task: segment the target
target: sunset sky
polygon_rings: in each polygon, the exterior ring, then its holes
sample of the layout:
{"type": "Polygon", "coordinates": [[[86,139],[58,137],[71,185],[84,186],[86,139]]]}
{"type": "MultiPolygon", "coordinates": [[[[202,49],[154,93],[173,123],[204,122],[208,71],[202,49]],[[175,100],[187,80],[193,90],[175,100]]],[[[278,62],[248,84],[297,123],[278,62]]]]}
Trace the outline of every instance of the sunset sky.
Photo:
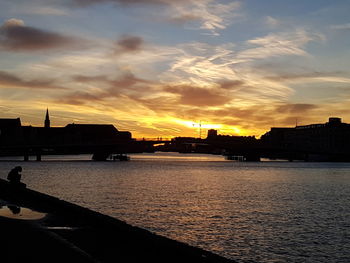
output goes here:
{"type": "Polygon", "coordinates": [[[238,1],[198,0],[0,0],[0,118],[21,118],[23,125],[42,126],[47,108],[49,108],[52,126],[63,126],[69,123],[112,123],[120,130],[132,131],[133,137],[149,137],[198,136],[198,124],[201,120],[203,129],[216,128],[222,134],[260,136],[274,126],[291,126],[326,122],[330,116],[342,118],[344,122],[350,122],[350,0],[244,0],[238,1]]]}

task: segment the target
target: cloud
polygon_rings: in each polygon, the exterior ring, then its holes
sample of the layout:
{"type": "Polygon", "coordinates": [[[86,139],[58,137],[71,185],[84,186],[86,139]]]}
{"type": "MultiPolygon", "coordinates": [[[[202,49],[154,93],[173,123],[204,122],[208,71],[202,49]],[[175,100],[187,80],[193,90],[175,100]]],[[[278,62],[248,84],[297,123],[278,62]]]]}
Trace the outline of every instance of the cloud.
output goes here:
{"type": "Polygon", "coordinates": [[[232,99],[228,95],[228,91],[222,88],[218,85],[208,88],[200,87],[192,84],[182,85],[178,85],[164,84],[160,82],[149,81],[135,76],[132,72],[127,72],[115,79],[111,79],[104,75],[89,76],[79,75],[73,76],[72,79],[76,84],[80,83],[84,90],[78,91],[70,92],[60,97],[59,102],[64,103],[77,105],[88,104],[91,102],[107,102],[114,98],[127,98],[151,110],[160,111],[168,110],[170,112],[174,107],[174,105],[183,106],[189,106],[200,107],[205,106],[209,107],[227,104],[232,99]]]}
{"type": "Polygon", "coordinates": [[[31,6],[27,7],[27,10],[23,10],[23,13],[34,14],[42,15],[57,16],[65,16],[69,15],[69,11],[67,10],[53,7],[45,6],[47,7],[42,6],[36,7],[29,7],[31,6]]]}
{"type": "Polygon", "coordinates": [[[143,46],[144,42],[143,38],[139,37],[140,36],[124,35],[116,42],[115,51],[116,54],[131,53],[141,51],[143,46]]]}
{"type": "Polygon", "coordinates": [[[136,77],[132,72],[123,72],[120,76],[114,79],[107,78],[109,77],[105,75],[90,76],[80,75],[73,76],[73,80],[83,83],[91,83],[97,85],[103,84],[103,86],[109,88],[106,90],[112,91],[116,89],[121,90],[127,91],[134,88],[139,86],[140,85],[148,84],[152,84],[152,82],[136,77]]]}
{"type": "Polygon", "coordinates": [[[284,73],[276,74],[273,76],[267,76],[264,78],[271,80],[282,82],[283,81],[291,81],[295,80],[313,78],[317,78],[323,76],[325,76],[325,73],[317,72],[305,72],[303,73],[284,73]]]}
{"type": "Polygon", "coordinates": [[[310,117],[315,115],[322,105],[306,104],[296,104],[285,102],[287,103],[274,103],[258,105],[252,105],[244,107],[231,106],[231,105],[220,107],[219,109],[215,108],[199,108],[185,109],[177,115],[187,118],[204,119],[209,122],[213,123],[218,121],[222,124],[237,127],[237,126],[250,131],[250,134],[258,135],[269,130],[271,125],[278,126],[295,126],[296,119],[306,121],[310,117]]]}
{"type": "Polygon", "coordinates": [[[174,59],[170,69],[171,75],[180,75],[178,79],[182,79],[185,77],[198,85],[205,85],[208,83],[217,82],[226,79],[232,80],[237,78],[237,74],[233,68],[235,64],[240,62],[232,50],[231,51],[232,45],[216,45],[218,46],[195,42],[193,43],[185,44],[179,47],[182,49],[182,54],[178,54],[174,59]]]}
{"type": "Polygon", "coordinates": [[[167,5],[171,4],[175,2],[186,2],[186,0],[71,0],[75,3],[81,6],[85,6],[97,4],[106,3],[114,3],[118,4],[127,5],[143,4],[147,5],[152,4],[150,5],[157,4],[167,4],[167,5]]]}
{"type": "Polygon", "coordinates": [[[185,24],[185,23],[197,21],[201,19],[202,18],[197,15],[196,15],[189,13],[184,13],[182,14],[178,14],[172,17],[168,18],[168,21],[178,24],[185,24]]]}
{"type": "Polygon", "coordinates": [[[266,36],[246,41],[248,45],[259,46],[244,50],[238,54],[238,58],[247,59],[258,59],[271,58],[271,57],[291,55],[296,56],[306,56],[309,54],[302,48],[309,42],[323,39],[323,36],[318,34],[311,34],[303,30],[298,30],[294,32],[281,33],[277,34],[270,34],[266,36]]]}
{"type": "Polygon", "coordinates": [[[108,76],[102,75],[94,76],[76,75],[72,77],[73,80],[77,82],[84,83],[89,83],[93,82],[93,83],[103,82],[107,82],[109,81],[107,77],[108,76]]]}
{"type": "MultiPolygon", "coordinates": [[[[162,109],[165,114],[171,112],[171,117],[189,121],[202,120],[202,124],[209,124],[220,123],[222,127],[219,129],[219,133],[233,133],[232,127],[239,127],[239,129],[248,130],[250,135],[260,135],[269,130],[271,126],[295,126],[296,119],[304,121],[307,121],[310,116],[315,116],[319,108],[319,105],[308,104],[278,103],[263,104],[259,105],[257,104],[244,106],[240,107],[232,105],[222,105],[219,107],[196,107],[189,105],[177,106],[175,112],[170,103],[167,108],[162,108],[161,104],[158,100],[158,106],[150,105],[151,108],[157,110],[162,109]]],[[[153,101],[154,105],[157,101],[153,101]]]]}
{"type": "MultiPolygon", "coordinates": [[[[168,71],[161,76],[164,82],[177,84],[184,83],[191,83],[192,86],[203,87],[209,87],[218,86],[228,91],[226,95],[239,99],[245,99],[247,103],[257,102],[262,103],[265,101],[285,99],[294,91],[286,85],[275,80],[264,78],[267,73],[261,73],[252,69],[254,65],[255,59],[246,59],[238,58],[241,53],[234,50],[235,46],[228,44],[216,46],[196,42],[181,46],[183,52],[175,57],[168,71]]],[[[244,46],[239,48],[244,51],[244,46]]]]}
{"type": "Polygon", "coordinates": [[[178,104],[178,100],[175,98],[171,96],[158,94],[156,97],[150,98],[145,97],[141,97],[135,94],[135,95],[128,96],[133,100],[133,103],[136,103],[149,110],[150,110],[160,116],[163,114],[170,115],[176,115],[176,113],[174,113],[174,108],[176,107],[177,111],[175,112],[181,111],[182,107],[178,104]]]}
{"type": "Polygon", "coordinates": [[[90,104],[88,103],[95,102],[102,103],[117,98],[141,98],[149,94],[153,87],[151,82],[137,77],[129,71],[116,78],[112,79],[105,75],[90,76],[78,75],[73,76],[72,79],[75,84],[80,84],[85,88],[82,90],[70,92],[59,97],[58,102],[63,103],[77,105],[90,104]]]}
{"type": "Polygon", "coordinates": [[[246,83],[242,80],[227,80],[219,82],[219,84],[222,89],[233,90],[238,90],[242,88],[245,84],[246,83]]]}
{"type": "Polygon", "coordinates": [[[10,19],[4,22],[3,26],[1,27],[5,28],[15,26],[24,26],[24,24],[23,20],[13,18],[11,19],[10,19]]]}
{"type": "Polygon", "coordinates": [[[249,130],[249,134],[259,135],[265,132],[272,126],[294,126],[296,119],[305,121],[309,121],[309,115],[314,117],[322,106],[308,103],[290,103],[286,101],[268,99],[259,104],[260,95],[267,92],[264,88],[260,89],[254,88],[246,92],[246,83],[242,81],[223,81],[204,87],[191,83],[181,84],[153,82],[139,78],[130,72],[126,72],[115,78],[105,75],[88,76],[80,75],[73,76],[72,80],[81,84],[83,89],[79,91],[69,92],[54,101],[57,103],[68,104],[73,106],[86,107],[97,112],[107,112],[128,118],[132,115],[139,120],[140,125],[156,127],[161,118],[167,118],[168,122],[164,129],[171,126],[172,119],[191,121],[201,119],[208,123],[220,123],[224,125],[220,132],[233,133],[228,127],[238,127],[244,130],[249,130]]]}
{"type": "Polygon", "coordinates": [[[183,24],[191,22],[191,29],[199,29],[209,31],[211,35],[219,35],[218,30],[222,30],[231,24],[232,20],[243,15],[237,11],[241,5],[239,1],[236,1],[224,4],[214,0],[73,0],[73,2],[79,6],[87,6],[95,4],[108,3],[112,3],[128,7],[136,5],[162,6],[167,8],[161,12],[154,15],[174,23],[183,24]]]}
{"type": "Polygon", "coordinates": [[[26,26],[22,20],[16,19],[8,19],[0,28],[0,50],[13,51],[34,51],[52,49],[72,47],[76,47],[79,42],[78,38],[65,36],[61,34],[47,31],[32,27],[26,26]]]}
{"type": "Polygon", "coordinates": [[[165,88],[164,90],[171,93],[175,94],[179,96],[179,102],[180,104],[196,106],[216,106],[220,105],[221,106],[231,101],[231,98],[227,96],[221,91],[187,85],[183,85],[179,86],[170,86],[165,88]]]}
{"type": "Polygon", "coordinates": [[[332,25],[330,27],[331,29],[340,30],[350,30],[350,23],[345,23],[347,24],[332,25]]]}
{"type": "Polygon", "coordinates": [[[56,84],[55,80],[43,80],[39,79],[29,80],[25,80],[17,76],[10,73],[4,71],[0,71],[0,86],[4,88],[9,88],[14,87],[25,88],[46,89],[66,89],[56,84]]]}
{"type": "MultiPolygon", "coordinates": [[[[183,44],[179,44],[174,47],[144,45],[144,39],[131,36],[124,36],[119,38],[116,45],[124,56],[106,57],[100,61],[93,58],[91,66],[94,70],[89,71],[84,59],[82,63],[84,70],[76,70],[82,74],[71,76],[70,88],[74,91],[67,91],[55,100],[56,103],[82,107],[89,107],[97,112],[106,111],[117,116],[130,116],[132,112],[136,118],[144,119],[146,115],[151,115],[155,124],[160,117],[176,118],[182,120],[191,120],[205,119],[209,122],[232,126],[251,130],[250,134],[260,134],[270,127],[272,123],[278,125],[295,123],[295,118],[303,114],[303,110],[314,112],[312,106],[304,105],[283,106],[290,104],[289,99],[293,91],[288,85],[289,81],[300,78],[306,79],[308,74],[287,74],[289,68],[283,67],[285,74],[270,68],[258,69],[260,58],[237,58],[241,53],[250,49],[252,44],[248,42],[241,44],[228,43],[220,45],[212,45],[204,43],[194,42],[183,44]],[[152,70],[161,65],[161,72],[152,70]],[[122,71],[118,75],[116,68],[122,71]],[[97,69],[104,66],[103,71],[97,69]],[[109,71],[105,68],[107,63],[109,71]]],[[[71,58],[67,65],[75,64],[78,58],[71,58]]],[[[302,44],[299,49],[305,49],[302,44]]],[[[281,52],[280,57],[286,56],[281,52]]]]}
{"type": "Polygon", "coordinates": [[[240,7],[240,2],[233,2],[226,4],[218,4],[213,1],[208,1],[206,5],[199,1],[197,1],[199,13],[197,14],[203,15],[203,23],[201,28],[210,30],[214,33],[216,29],[224,29],[230,24],[232,19],[236,17],[241,16],[237,11],[240,7]]]}
{"type": "MultiPolygon", "coordinates": [[[[240,9],[240,2],[236,1],[230,3],[224,4],[219,3],[213,0],[190,0],[185,3],[173,1],[172,6],[173,13],[169,15],[168,20],[173,22],[180,23],[192,22],[192,27],[196,21],[199,24],[197,29],[206,30],[210,32],[209,35],[219,35],[218,30],[222,30],[232,23],[232,20],[243,15],[237,11],[240,9]]],[[[193,26],[192,29],[197,27],[193,26]]]]}
{"type": "Polygon", "coordinates": [[[276,106],[276,111],[280,113],[305,114],[309,111],[312,110],[317,109],[318,107],[317,105],[311,104],[305,104],[299,103],[301,104],[285,104],[280,106],[276,106]]]}
{"type": "Polygon", "coordinates": [[[276,27],[280,25],[281,23],[281,21],[277,19],[270,16],[266,16],[265,19],[266,26],[267,25],[271,27],[276,27]]]}
{"type": "Polygon", "coordinates": [[[39,15],[46,16],[67,16],[71,14],[71,12],[66,8],[59,7],[55,6],[49,6],[49,5],[48,1],[39,2],[27,1],[22,1],[22,3],[17,3],[12,6],[10,6],[10,11],[11,13],[20,14],[39,15]]]}
{"type": "Polygon", "coordinates": [[[83,105],[87,103],[88,102],[92,103],[93,102],[98,101],[101,99],[100,96],[92,94],[88,92],[85,92],[77,91],[75,92],[71,92],[70,94],[57,99],[56,102],[73,105],[83,105]]]}
{"type": "Polygon", "coordinates": [[[269,76],[265,77],[267,79],[280,82],[300,82],[304,83],[313,82],[325,82],[346,83],[350,83],[350,78],[347,77],[348,73],[344,72],[306,72],[304,73],[281,73],[273,76],[269,76]]]}

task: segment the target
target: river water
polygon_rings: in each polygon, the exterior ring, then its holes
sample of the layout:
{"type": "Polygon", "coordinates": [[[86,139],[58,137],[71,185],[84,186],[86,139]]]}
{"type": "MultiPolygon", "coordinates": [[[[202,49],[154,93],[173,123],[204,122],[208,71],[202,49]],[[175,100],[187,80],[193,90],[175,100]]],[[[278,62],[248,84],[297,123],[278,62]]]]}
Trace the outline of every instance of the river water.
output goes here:
{"type": "Polygon", "coordinates": [[[60,157],[43,157],[44,162],[28,162],[0,159],[0,177],[5,179],[9,170],[17,165],[23,166],[22,179],[30,188],[47,193],[109,215],[164,236],[212,251],[223,256],[243,262],[350,262],[350,163],[263,162],[240,162],[226,161],[222,156],[206,155],[190,155],[174,153],[132,154],[130,162],[93,162],[88,155],[60,157]]]}

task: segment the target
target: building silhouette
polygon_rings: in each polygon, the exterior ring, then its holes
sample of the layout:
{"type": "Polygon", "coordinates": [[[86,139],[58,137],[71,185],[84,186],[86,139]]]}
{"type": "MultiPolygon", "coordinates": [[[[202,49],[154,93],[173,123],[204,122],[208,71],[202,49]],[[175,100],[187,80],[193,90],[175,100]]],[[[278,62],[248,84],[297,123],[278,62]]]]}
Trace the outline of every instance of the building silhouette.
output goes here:
{"type": "Polygon", "coordinates": [[[20,118],[12,119],[7,119],[3,118],[5,119],[0,119],[0,145],[3,146],[18,145],[23,143],[23,133],[20,118]]]}
{"type": "Polygon", "coordinates": [[[23,154],[23,151],[28,152],[34,152],[51,151],[54,153],[60,153],[72,151],[78,152],[89,147],[98,147],[111,145],[126,144],[132,140],[132,136],[130,132],[126,131],[120,131],[111,124],[69,124],[63,127],[51,127],[48,108],[47,110],[44,123],[44,127],[22,126],[20,118],[12,119],[0,119],[0,155],[13,154],[23,154]]]}
{"type": "Polygon", "coordinates": [[[342,122],[341,118],[335,117],[330,117],[328,122],[320,124],[314,124],[299,126],[292,128],[280,128],[274,127],[268,132],[261,137],[262,144],[263,143],[273,151],[277,153],[279,152],[286,154],[287,152],[296,154],[295,158],[299,159],[319,161],[330,161],[334,160],[338,161],[345,160],[350,160],[350,124],[344,123],[342,122]]]}
{"type": "Polygon", "coordinates": [[[207,138],[213,138],[217,136],[218,135],[217,130],[213,129],[209,129],[207,133],[207,138]]]}

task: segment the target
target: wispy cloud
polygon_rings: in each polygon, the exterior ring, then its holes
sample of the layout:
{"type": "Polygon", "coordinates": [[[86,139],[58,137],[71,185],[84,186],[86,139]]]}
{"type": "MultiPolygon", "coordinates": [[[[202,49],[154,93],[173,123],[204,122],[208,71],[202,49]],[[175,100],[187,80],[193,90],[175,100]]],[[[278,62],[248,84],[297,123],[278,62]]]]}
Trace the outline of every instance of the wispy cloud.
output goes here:
{"type": "Polygon", "coordinates": [[[219,35],[218,31],[224,29],[231,24],[234,19],[242,16],[242,12],[239,12],[241,5],[239,1],[235,1],[228,3],[220,3],[215,0],[140,0],[73,0],[74,3],[83,7],[95,4],[108,3],[114,3],[126,7],[130,7],[135,5],[160,6],[166,7],[165,11],[161,13],[157,12],[153,13],[155,17],[162,18],[170,22],[182,24],[191,23],[191,29],[199,29],[209,31],[209,35],[219,35]]]}
{"type": "Polygon", "coordinates": [[[214,81],[214,82],[225,79],[234,79],[236,76],[236,72],[231,66],[241,62],[241,61],[237,59],[231,45],[221,45],[215,46],[197,42],[186,44],[179,46],[183,51],[181,55],[174,57],[173,63],[171,66],[169,73],[174,76],[178,75],[183,76],[200,85],[204,85],[214,81]]]}
{"type": "Polygon", "coordinates": [[[28,3],[29,2],[18,3],[14,6],[10,7],[10,12],[14,14],[19,14],[23,15],[24,14],[29,15],[33,15],[54,16],[67,16],[71,14],[69,10],[65,8],[61,7],[44,5],[47,4],[47,0],[46,2],[38,3],[32,3],[34,2],[28,3]]]}
{"type": "Polygon", "coordinates": [[[213,106],[218,106],[218,105],[222,106],[231,101],[231,98],[225,94],[224,90],[219,91],[219,90],[208,89],[199,87],[191,86],[179,85],[181,86],[170,86],[165,88],[164,90],[170,93],[177,94],[179,98],[178,102],[183,105],[202,106],[208,107],[213,106]]]}
{"type": "Polygon", "coordinates": [[[276,109],[276,111],[281,113],[284,114],[284,113],[301,114],[305,113],[308,111],[318,108],[318,106],[313,104],[304,104],[301,103],[297,104],[283,104],[279,106],[277,104],[276,109]]]}
{"type": "Polygon", "coordinates": [[[109,76],[103,75],[92,76],[78,75],[73,76],[72,79],[76,84],[80,84],[84,85],[85,89],[78,91],[73,91],[63,95],[64,96],[60,96],[59,101],[65,103],[79,105],[84,104],[88,104],[91,102],[99,102],[108,101],[113,98],[130,97],[142,97],[148,94],[153,88],[152,84],[151,82],[137,77],[130,72],[126,72],[116,78],[112,79],[109,76]]]}
{"type": "Polygon", "coordinates": [[[289,87],[273,80],[264,79],[263,75],[251,70],[252,64],[256,58],[244,59],[238,56],[242,53],[234,51],[234,45],[224,45],[216,46],[200,43],[190,43],[192,44],[182,46],[184,51],[182,55],[176,57],[169,71],[163,74],[164,78],[171,82],[184,84],[191,83],[198,86],[211,88],[215,90],[222,85],[228,90],[230,90],[229,96],[242,100],[245,99],[248,104],[259,102],[263,100],[280,99],[284,99],[290,95],[292,91],[289,87]]]}
{"type": "Polygon", "coordinates": [[[350,23],[345,23],[347,24],[332,25],[330,27],[331,29],[340,30],[350,30],[350,23]]]}
{"type": "Polygon", "coordinates": [[[300,82],[304,83],[313,82],[323,82],[346,83],[350,83],[350,78],[346,77],[347,73],[345,72],[314,72],[294,73],[291,72],[287,73],[282,73],[276,74],[273,76],[266,76],[266,79],[273,80],[281,82],[300,82]]]}
{"type": "Polygon", "coordinates": [[[281,21],[271,16],[266,16],[264,20],[264,21],[266,24],[267,25],[270,27],[276,27],[280,25],[281,25],[281,21]]]}
{"type": "Polygon", "coordinates": [[[72,1],[79,5],[86,6],[95,4],[99,4],[103,3],[110,2],[118,4],[128,5],[143,4],[147,5],[154,4],[170,4],[173,2],[187,2],[184,0],[139,0],[74,0],[72,1]]]}
{"type": "Polygon", "coordinates": [[[55,80],[49,79],[35,79],[27,80],[10,73],[4,71],[0,71],[0,87],[3,88],[15,88],[46,89],[64,89],[64,88],[57,84],[55,80]]]}
{"type": "Polygon", "coordinates": [[[173,14],[170,18],[171,21],[180,21],[184,22],[188,21],[191,22],[196,21],[200,22],[199,29],[208,30],[212,35],[219,35],[218,31],[224,29],[231,24],[233,19],[234,19],[243,15],[237,11],[240,9],[240,2],[236,1],[226,4],[222,4],[212,0],[194,0],[186,2],[186,4],[174,1],[172,5],[175,12],[173,14]]]}
{"type": "Polygon", "coordinates": [[[247,41],[247,45],[248,44],[259,47],[253,47],[242,51],[238,56],[239,58],[246,59],[261,59],[274,57],[279,56],[293,55],[294,56],[307,56],[308,54],[303,48],[306,44],[312,41],[319,40],[319,41],[323,39],[323,36],[319,34],[311,34],[304,30],[298,30],[294,32],[290,32],[275,34],[270,34],[264,37],[254,39],[247,41]]]}
{"type": "Polygon", "coordinates": [[[23,9],[22,13],[33,14],[41,15],[58,16],[65,16],[70,15],[70,12],[68,10],[61,8],[46,6],[45,8],[44,6],[32,7],[28,6],[25,10],[23,9]]]}

